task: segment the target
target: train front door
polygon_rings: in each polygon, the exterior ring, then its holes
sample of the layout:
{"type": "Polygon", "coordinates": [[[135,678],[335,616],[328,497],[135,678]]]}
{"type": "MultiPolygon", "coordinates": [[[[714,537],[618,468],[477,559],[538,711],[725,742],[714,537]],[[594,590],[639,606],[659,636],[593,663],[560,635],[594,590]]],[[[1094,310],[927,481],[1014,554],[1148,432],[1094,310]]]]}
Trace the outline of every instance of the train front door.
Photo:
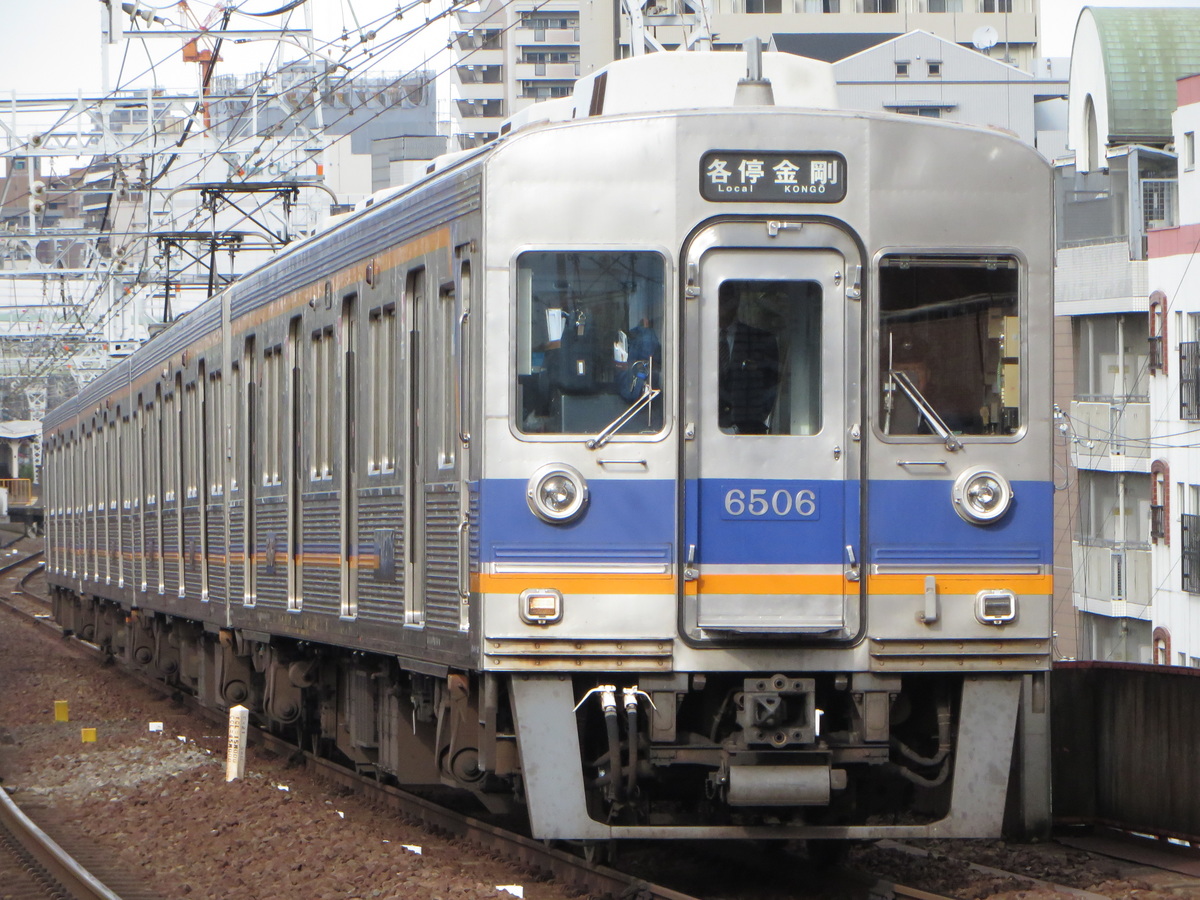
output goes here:
{"type": "Polygon", "coordinates": [[[821,640],[846,640],[860,631],[859,548],[859,258],[856,246],[843,231],[819,223],[740,221],[713,225],[692,238],[685,264],[684,332],[685,336],[684,464],[686,492],[682,554],[685,635],[693,641],[727,643],[786,637],[821,640]]]}

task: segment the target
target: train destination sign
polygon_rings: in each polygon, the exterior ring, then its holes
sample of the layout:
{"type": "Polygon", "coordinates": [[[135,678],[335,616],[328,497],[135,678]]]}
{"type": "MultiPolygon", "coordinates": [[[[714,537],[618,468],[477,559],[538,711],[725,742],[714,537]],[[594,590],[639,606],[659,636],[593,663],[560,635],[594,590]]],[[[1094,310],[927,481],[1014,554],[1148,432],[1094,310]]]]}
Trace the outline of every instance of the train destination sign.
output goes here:
{"type": "Polygon", "coordinates": [[[708,200],[722,202],[738,202],[757,201],[805,203],[836,203],[845,198],[845,159],[837,153],[806,153],[743,151],[709,151],[702,156],[700,167],[701,196],[708,200]]]}

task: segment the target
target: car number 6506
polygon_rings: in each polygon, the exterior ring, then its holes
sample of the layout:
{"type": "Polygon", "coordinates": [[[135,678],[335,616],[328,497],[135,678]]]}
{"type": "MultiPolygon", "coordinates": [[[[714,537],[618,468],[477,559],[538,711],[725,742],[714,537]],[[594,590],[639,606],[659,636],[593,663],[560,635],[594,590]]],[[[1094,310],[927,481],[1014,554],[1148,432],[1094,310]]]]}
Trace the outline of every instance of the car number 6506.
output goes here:
{"type": "Polygon", "coordinates": [[[817,513],[816,493],[809,489],[793,491],[781,488],[773,490],[765,488],[755,488],[747,490],[735,488],[727,491],[724,498],[724,508],[727,515],[736,518],[748,517],[757,518],[811,518],[817,513]]]}

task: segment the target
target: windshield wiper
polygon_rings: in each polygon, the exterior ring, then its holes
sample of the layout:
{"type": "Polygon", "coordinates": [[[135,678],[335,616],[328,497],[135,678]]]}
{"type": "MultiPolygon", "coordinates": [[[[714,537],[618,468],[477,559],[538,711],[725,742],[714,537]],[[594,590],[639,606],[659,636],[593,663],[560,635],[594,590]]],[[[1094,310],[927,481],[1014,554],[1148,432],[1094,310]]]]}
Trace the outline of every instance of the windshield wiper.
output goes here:
{"type": "Polygon", "coordinates": [[[927,399],[921,393],[907,373],[891,369],[888,373],[889,387],[885,388],[888,394],[885,400],[886,416],[884,433],[890,433],[890,417],[894,400],[894,385],[898,385],[933,429],[937,435],[943,439],[947,449],[953,451],[961,449],[962,445],[927,399]]]}
{"type": "Polygon", "coordinates": [[[661,389],[651,387],[648,380],[642,394],[619,416],[610,423],[594,437],[589,439],[585,443],[586,448],[594,450],[602,446],[624,425],[662,393],[661,389]]]}

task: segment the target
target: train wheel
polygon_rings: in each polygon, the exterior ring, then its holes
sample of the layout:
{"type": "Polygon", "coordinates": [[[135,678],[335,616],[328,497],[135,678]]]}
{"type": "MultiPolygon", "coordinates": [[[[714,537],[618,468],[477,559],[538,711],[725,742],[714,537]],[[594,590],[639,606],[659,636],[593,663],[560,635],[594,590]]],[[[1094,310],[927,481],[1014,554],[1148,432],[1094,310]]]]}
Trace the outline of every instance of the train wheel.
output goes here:
{"type": "Polygon", "coordinates": [[[586,862],[593,865],[612,865],[616,858],[616,841],[586,841],[582,843],[582,854],[586,862]]]}

